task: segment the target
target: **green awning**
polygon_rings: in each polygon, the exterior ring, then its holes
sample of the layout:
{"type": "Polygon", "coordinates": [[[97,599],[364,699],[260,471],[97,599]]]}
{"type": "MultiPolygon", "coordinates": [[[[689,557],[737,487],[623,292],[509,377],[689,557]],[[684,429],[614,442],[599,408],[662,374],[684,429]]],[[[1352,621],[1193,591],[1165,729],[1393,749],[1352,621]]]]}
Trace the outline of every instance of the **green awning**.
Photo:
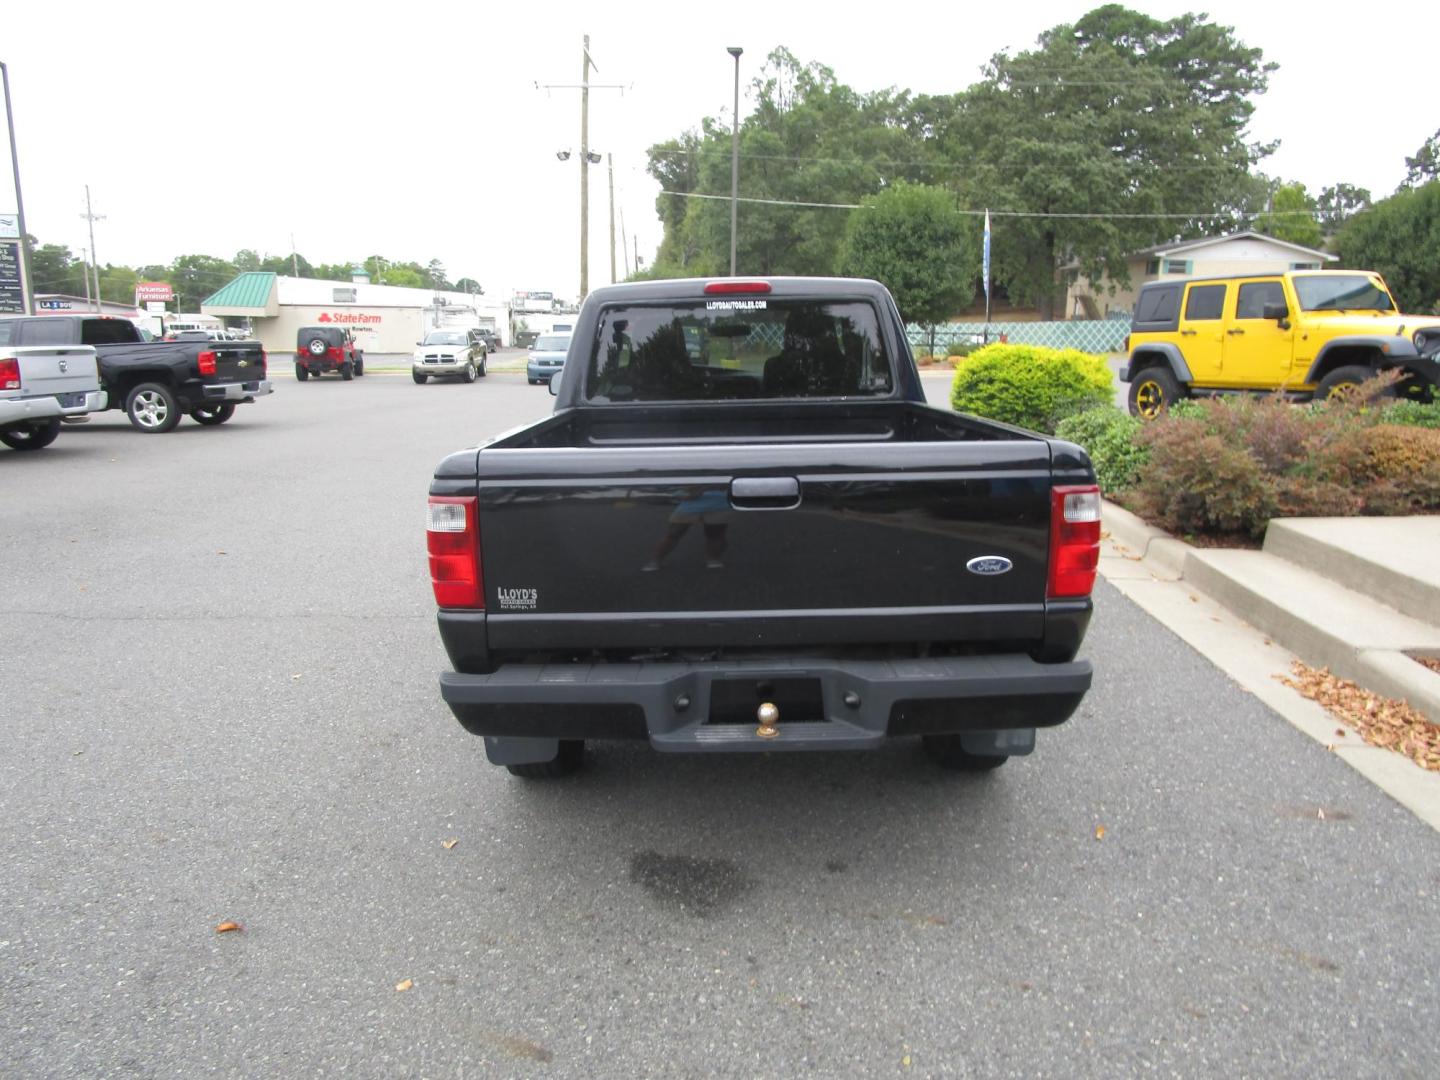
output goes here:
{"type": "Polygon", "coordinates": [[[223,316],[248,316],[273,317],[278,315],[278,301],[276,295],[277,274],[271,272],[245,272],[201,302],[201,312],[208,315],[223,316]]]}

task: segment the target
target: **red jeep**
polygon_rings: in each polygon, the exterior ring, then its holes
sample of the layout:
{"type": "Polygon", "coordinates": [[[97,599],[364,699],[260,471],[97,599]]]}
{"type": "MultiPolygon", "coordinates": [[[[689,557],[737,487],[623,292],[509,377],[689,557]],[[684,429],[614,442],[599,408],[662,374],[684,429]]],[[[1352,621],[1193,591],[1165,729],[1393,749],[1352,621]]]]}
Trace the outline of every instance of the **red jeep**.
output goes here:
{"type": "Polygon", "coordinates": [[[347,380],[364,374],[362,350],[356,343],[350,329],[332,326],[302,327],[298,332],[295,368],[296,380],[305,381],[312,375],[318,377],[325,372],[338,371],[342,379],[347,380]]]}

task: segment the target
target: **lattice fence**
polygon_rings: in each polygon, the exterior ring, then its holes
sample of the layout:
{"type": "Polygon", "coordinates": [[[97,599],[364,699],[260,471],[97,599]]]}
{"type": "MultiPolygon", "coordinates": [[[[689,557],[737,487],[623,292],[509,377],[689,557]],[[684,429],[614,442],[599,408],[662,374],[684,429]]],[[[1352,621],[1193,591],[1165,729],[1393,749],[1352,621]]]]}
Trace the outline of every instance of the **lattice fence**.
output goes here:
{"type": "MultiPolygon", "coordinates": [[[[1054,348],[1071,348],[1090,353],[1104,353],[1121,351],[1125,337],[1130,331],[1130,318],[1112,318],[1107,319],[1041,322],[952,323],[936,327],[934,340],[937,352],[942,353],[953,342],[969,343],[996,342],[1003,336],[1011,343],[1036,345],[1054,348]]],[[[912,324],[906,328],[911,345],[929,346],[931,338],[927,328],[912,324]]]]}

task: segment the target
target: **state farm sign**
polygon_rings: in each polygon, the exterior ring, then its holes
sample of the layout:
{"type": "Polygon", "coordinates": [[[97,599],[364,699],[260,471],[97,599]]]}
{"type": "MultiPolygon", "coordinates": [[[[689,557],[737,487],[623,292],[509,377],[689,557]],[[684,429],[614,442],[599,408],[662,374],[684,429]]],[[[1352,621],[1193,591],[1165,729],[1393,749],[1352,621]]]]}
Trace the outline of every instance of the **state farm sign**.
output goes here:
{"type": "Polygon", "coordinates": [[[378,324],[383,321],[383,317],[379,315],[356,312],[323,312],[317,317],[317,322],[323,324],[362,325],[371,325],[378,324]]]}
{"type": "Polygon", "coordinates": [[[137,303],[151,301],[172,301],[174,297],[173,287],[168,283],[164,282],[139,282],[136,286],[136,297],[137,303]]]}

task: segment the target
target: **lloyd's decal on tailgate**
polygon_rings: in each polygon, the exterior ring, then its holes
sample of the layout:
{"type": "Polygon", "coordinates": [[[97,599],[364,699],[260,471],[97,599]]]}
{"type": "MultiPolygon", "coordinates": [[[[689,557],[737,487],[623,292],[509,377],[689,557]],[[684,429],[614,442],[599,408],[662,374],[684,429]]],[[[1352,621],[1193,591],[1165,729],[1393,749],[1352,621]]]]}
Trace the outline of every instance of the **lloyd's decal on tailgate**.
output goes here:
{"type": "Polygon", "coordinates": [[[499,588],[498,593],[498,600],[502,610],[536,610],[538,601],[538,590],[525,588],[499,588]]]}

